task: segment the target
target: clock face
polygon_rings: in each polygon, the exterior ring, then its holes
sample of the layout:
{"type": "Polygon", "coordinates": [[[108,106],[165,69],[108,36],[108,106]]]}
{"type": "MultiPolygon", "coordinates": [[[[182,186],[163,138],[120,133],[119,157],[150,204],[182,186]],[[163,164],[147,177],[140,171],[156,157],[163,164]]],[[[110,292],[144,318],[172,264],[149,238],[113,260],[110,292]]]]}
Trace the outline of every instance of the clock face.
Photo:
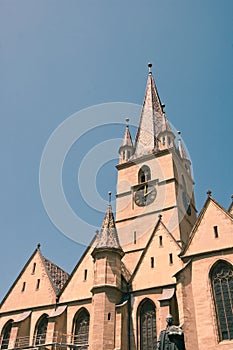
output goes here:
{"type": "Polygon", "coordinates": [[[136,190],[134,196],[134,200],[136,205],[141,207],[144,206],[151,204],[155,199],[157,194],[157,192],[156,188],[152,185],[144,184],[136,190]]]}

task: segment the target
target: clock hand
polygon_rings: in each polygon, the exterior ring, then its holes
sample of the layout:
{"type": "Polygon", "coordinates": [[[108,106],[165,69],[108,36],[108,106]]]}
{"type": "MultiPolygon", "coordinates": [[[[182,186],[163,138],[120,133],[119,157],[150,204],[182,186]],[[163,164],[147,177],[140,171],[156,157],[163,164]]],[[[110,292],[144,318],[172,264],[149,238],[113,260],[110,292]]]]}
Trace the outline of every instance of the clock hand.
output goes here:
{"type": "Polygon", "coordinates": [[[152,190],[148,191],[150,192],[144,193],[144,197],[145,197],[153,191],[153,188],[152,190]]]}

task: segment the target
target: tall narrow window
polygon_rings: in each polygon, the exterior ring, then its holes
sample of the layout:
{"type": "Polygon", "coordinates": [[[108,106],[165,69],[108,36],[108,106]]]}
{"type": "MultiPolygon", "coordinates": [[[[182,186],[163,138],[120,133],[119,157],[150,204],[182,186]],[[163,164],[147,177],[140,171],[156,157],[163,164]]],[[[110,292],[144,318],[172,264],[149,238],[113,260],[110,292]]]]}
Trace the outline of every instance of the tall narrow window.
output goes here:
{"type": "Polygon", "coordinates": [[[159,246],[162,247],[163,245],[163,237],[161,236],[159,236],[159,246]]]}
{"type": "Polygon", "coordinates": [[[137,236],[136,238],[137,234],[136,236],[136,231],[134,231],[134,244],[136,244],[137,236]]]}
{"type": "Polygon", "coordinates": [[[111,320],[111,313],[108,313],[108,320],[111,320]]]}
{"type": "Polygon", "coordinates": [[[8,349],[8,348],[10,337],[12,326],[13,320],[11,320],[7,322],[3,329],[2,335],[1,338],[1,349],[8,349]]]}
{"type": "Polygon", "coordinates": [[[24,292],[26,287],[26,282],[23,282],[22,288],[21,291],[24,292]]]}
{"type": "Polygon", "coordinates": [[[84,281],[88,280],[87,279],[87,269],[85,269],[84,272],[84,281]]]}
{"type": "Polygon", "coordinates": [[[48,315],[43,315],[39,320],[36,326],[34,340],[34,344],[37,345],[45,344],[46,340],[46,336],[48,323],[48,315]]]}
{"type": "Polygon", "coordinates": [[[36,269],[36,263],[33,263],[32,274],[34,274],[36,269]]]}
{"type": "Polygon", "coordinates": [[[151,180],[151,175],[150,168],[147,166],[145,165],[139,170],[138,175],[138,183],[143,183],[148,181],[151,180]]]}
{"type": "Polygon", "coordinates": [[[215,238],[218,238],[219,237],[218,232],[218,226],[214,226],[214,232],[215,238]]]}
{"type": "Polygon", "coordinates": [[[171,252],[169,255],[169,263],[172,264],[173,264],[173,254],[171,252]]]}
{"type": "Polygon", "coordinates": [[[210,273],[210,277],[215,308],[217,325],[218,331],[219,341],[228,340],[233,340],[233,315],[232,311],[233,303],[233,266],[225,261],[219,261],[212,269],[210,273]]]}
{"type": "Polygon", "coordinates": [[[151,300],[147,299],[139,306],[139,327],[140,335],[139,333],[140,345],[140,350],[152,350],[156,349],[157,344],[156,329],[156,315],[155,306],[154,304],[151,300]]]}
{"type": "Polygon", "coordinates": [[[154,268],[154,257],[151,257],[151,268],[154,268]]]}
{"type": "Polygon", "coordinates": [[[88,312],[86,309],[82,309],[78,314],[75,321],[74,328],[74,342],[75,344],[80,346],[80,349],[85,350],[89,349],[88,348],[89,327],[90,317],[88,312]]]}
{"type": "Polygon", "coordinates": [[[39,290],[40,284],[40,279],[37,279],[36,291],[37,290],[39,290]]]}

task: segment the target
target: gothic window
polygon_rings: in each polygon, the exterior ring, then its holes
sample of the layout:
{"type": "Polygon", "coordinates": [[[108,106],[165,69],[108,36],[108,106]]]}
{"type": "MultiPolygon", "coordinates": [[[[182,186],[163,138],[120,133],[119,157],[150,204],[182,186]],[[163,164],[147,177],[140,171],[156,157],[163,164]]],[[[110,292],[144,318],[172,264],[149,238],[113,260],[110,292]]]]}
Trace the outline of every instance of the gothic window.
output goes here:
{"type": "Polygon", "coordinates": [[[143,183],[148,181],[151,180],[151,174],[150,169],[149,167],[144,165],[139,171],[138,174],[138,183],[143,183]]]}
{"type": "Polygon", "coordinates": [[[1,349],[8,349],[9,342],[12,326],[13,320],[11,320],[7,322],[3,329],[1,339],[1,349]]]}
{"type": "Polygon", "coordinates": [[[81,346],[77,349],[84,350],[88,349],[88,345],[89,329],[90,316],[87,310],[85,309],[81,309],[83,310],[79,311],[74,323],[74,342],[76,345],[80,345],[81,346]]]}
{"type": "Polygon", "coordinates": [[[42,316],[37,323],[35,331],[35,345],[38,345],[45,344],[46,338],[47,329],[48,323],[48,314],[47,316],[46,314],[42,316]]]}
{"type": "Polygon", "coordinates": [[[147,299],[139,306],[139,311],[138,315],[139,319],[139,329],[140,335],[139,333],[140,345],[140,350],[152,350],[156,349],[157,340],[156,333],[156,312],[154,303],[151,300],[147,299]]]}
{"type": "Polygon", "coordinates": [[[218,329],[219,341],[228,340],[232,340],[233,338],[233,284],[233,267],[228,263],[223,261],[219,261],[212,269],[210,273],[210,277],[215,308],[216,316],[217,327],[218,329]]]}

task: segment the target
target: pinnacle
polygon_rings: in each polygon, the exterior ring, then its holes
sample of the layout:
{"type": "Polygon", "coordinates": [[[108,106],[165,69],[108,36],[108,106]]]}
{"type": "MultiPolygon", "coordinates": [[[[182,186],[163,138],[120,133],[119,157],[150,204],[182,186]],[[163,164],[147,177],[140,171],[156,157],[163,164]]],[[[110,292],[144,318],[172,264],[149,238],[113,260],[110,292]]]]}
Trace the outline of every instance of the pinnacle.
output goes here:
{"type": "Polygon", "coordinates": [[[100,232],[98,237],[97,242],[96,248],[108,248],[121,249],[117,232],[117,230],[115,225],[115,221],[113,213],[111,204],[109,202],[105,215],[100,232]]]}

